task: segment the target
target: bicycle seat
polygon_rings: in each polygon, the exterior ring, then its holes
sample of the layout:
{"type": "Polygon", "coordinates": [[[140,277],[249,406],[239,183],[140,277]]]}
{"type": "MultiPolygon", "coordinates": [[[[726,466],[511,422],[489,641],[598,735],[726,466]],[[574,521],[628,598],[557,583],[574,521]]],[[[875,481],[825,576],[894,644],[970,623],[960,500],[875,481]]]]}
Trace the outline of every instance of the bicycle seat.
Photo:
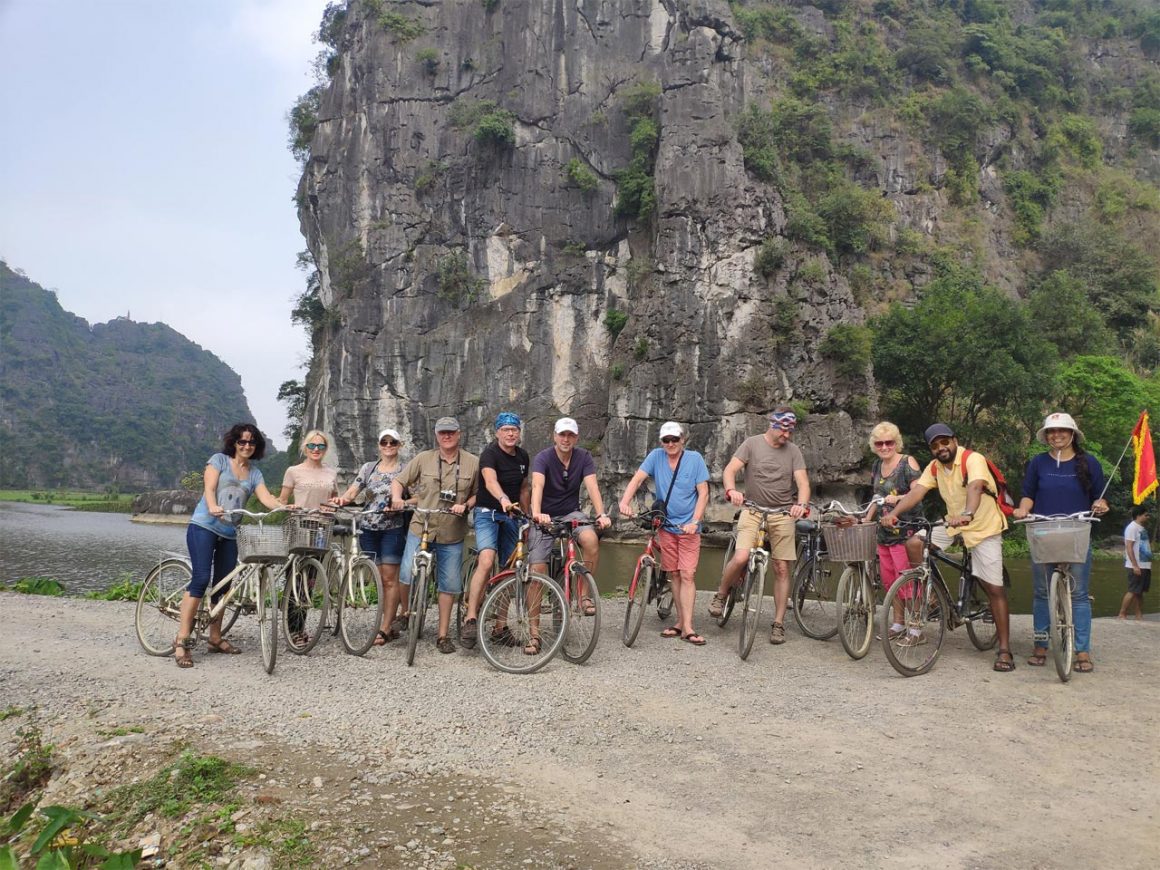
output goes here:
{"type": "Polygon", "coordinates": [[[796,521],[795,527],[797,534],[810,534],[818,531],[820,525],[815,521],[800,519],[796,521]]]}
{"type": "Polygon", "coordinates": [[[348,522],[336,522],[331,528],[331,532],[332,536],[349,536],[351,533],[351,524],[348,522]]]}

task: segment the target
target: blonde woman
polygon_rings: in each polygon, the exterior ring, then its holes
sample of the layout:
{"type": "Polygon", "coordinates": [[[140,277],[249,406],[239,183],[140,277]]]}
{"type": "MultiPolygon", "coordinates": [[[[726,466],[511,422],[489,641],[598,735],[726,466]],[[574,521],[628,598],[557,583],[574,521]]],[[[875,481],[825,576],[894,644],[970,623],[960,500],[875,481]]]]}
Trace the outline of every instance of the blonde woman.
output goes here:
{"type": "Polygon", "coordinates": [[[300,452],[305,461],[287,469],[284,476],[279,500],[288,503],[292,495],[295,506],[307,509],[317,509],[337,494],[337,471],[322,464],[329,446],[330,437],[320,430],[315,429],[307,433],[301,440],[300,452]]]}
{"type": "MultiPolygon", "coordinates": [[[[873,495],[883,497],[887,507],[894,506],[909,490],[912,483],[920,477],[921,468],[916,459],[903,453],[903,440],[898,426],[889,422],[881,422],[872,429],[868,441],[877,458],[872,467],[871,483],[873,495]]],[[[906,520],[920,520],[923,514],[918,506],[897,517],[902,521],[901,527],[878,527],[878,551],[881,581],[885,590],[889,590],[902,572],[920,563],[922,556],[922,540],[914,536],[915,529],[906,527],[906,520]]],[[[903,631],[902,616],[903,601],[896,597],[894,620],[889,630],[892,636],[903,631]]],[[[876,505],[868,512],[867,521],[871,521],[876,511],[876,505]]]]}

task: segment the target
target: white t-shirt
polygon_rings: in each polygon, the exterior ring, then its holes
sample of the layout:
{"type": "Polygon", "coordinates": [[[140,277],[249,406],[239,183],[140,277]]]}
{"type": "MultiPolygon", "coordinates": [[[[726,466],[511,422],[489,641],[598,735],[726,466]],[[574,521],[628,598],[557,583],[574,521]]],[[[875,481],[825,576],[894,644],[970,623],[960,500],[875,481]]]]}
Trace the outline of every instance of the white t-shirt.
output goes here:
{"type": "MultiPolygon", "coordinates": [[[[1151,567],[1151,554],[1149,535],[1147,529],[1134,520],[1127,525],[1124,531],[1124,537],[1127,547],[1131,547],[1139,567],[1143,569],[1151,567]]],[[[1126,554],[1125,559],[1125,567],[1130,568],[1134,567],[1130,559],[1126,554]]]]}

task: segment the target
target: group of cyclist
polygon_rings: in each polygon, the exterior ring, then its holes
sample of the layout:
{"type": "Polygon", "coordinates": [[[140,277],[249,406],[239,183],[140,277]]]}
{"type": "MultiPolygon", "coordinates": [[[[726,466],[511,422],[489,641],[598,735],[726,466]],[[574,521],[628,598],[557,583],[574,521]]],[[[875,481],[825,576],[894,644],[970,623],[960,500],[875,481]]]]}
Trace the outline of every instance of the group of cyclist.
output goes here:
{"type": "MultiPolygon", "coordinates": [[[[401,462],[402,436],[390,427],[378,433],[378,458],[362,465],[348,490],[338,494],[336,472],[321,462],[331,443],[325,433],[314,429],[301,439],[303,462],[287,470],[279,498],[271,495],[252,461],[261,458],[266,443],[255,427],[238,423],[226,434],[223,447],[206,465],[204,493],[187,531],[193,576],[183,600],[176,655],[179,667],[191,667],[188,642],[195,612],[208,584],[225,576],[236,564],[235,530],[225,515],[255,494],[266,507],[346,505],[365,491],[369,513],[360,533],[360,548],[378,563],[384,591],[383,621],[375,644],[388,644],[400,637],[399,607],[408,597],[411,558],[419,547],[424,521],[415,517],[406,528],[403,511],[413,507],[444,511],[428,520],[438,567],[439,615],[436,647],[445,654],[456,651],[449,630],[455,598],[463,593],[461,571],[469,520],[474,529],[479,561],[466,590],[467,608],[460,642],[475,647],[485,582],[516,548],[518,529],[514,508],[531,518],[529,558],[533,572],[545,573],[554,538],[539,527],[554,521],[587,519],[580,509],[581,491],[588,493],[595,524],[578,527],[577,540],[587,567],[595,573],[599,554],[598,531],[610,526],[591,453],[578,445],[579,427],[575,419],[563,416],[553,426],[553,444],[531,457],[521,445],[522,422],[517,414],[503,411],[495,419],[495,439],[477,456],[461,448],[461,427],[454,417],[440,417],[434,427],[437,446],[401,462]]],[[[1012,672],[1008,605],[1003,579],[1001,537],[1008,524],[998,504],[998,487],[984,456],[961,446],[950,426],[936,422],[924,434],[933,459],[924,465],[904,452],[899,427],[884,421],[873,428],[868,441],[876,456],[870,483],[883,508],[872,507],[862,522],[878,522],[878,551],[881,581],[888,590],[900,574],[921,561],[923,544],[916,520],[924,495],[936,488],[947,509],[946,523],[931,530],[931,543],[942,547],[957,537],[972,554],[972,570],[987,594],[998,637],[995,671],[1012,672]]],[[[702,524],[709,499],[709,471],[701,454],[686,447],[687,432],[671,420],[660,427],[659,441],[631,478],[617,507],[624,517],[634,516],[633,499],[650,478],[665,524],[660,533],[661,567],[672,581],[676,620],[660,634],[700,646],[707,641],[694,630],[695,575],[700,553],[702,524]]],[[[799,421],[794,411],[785,405],[772,411],[766,431],[745,439],[722,471],[725,500],[741,509],[746,502],[785,511],[768,519],[769,544],[774,570],[774,616],[769,638],[771,644],[783,644],[798,521],[809,513],[810,484],[803,453],[791,439],[799,421]]],[[[1082,450],[1082,434],[1069,414],[1052,413],[1036,436],[1050,449],[1029,462],[1015,518],[1024,518],[1034,509],[1041,514],[1104,513],[1103,472],[1095,458],[1082,450]]],[[[747,563],[762,519],[758,513],[742,508],[735,526],[736,547],[709,606],[709,615],[719,618],[747,563]]],[[[1074,565],[1075,670],[1090,672],[1090,547],[1085,563],[1074,565]]],[[[1047,567],[1034,565],[1034,649],[1029,665],[1045,664],[1048,644],[1047,567]]],[[[923,644],[895,615],[889,631],[901,643],[923,644]]],[[[237,652],[214,625],[209,633],[211,652],[237,652]]],[[[595,613],[596,601],[582,600],[582,613],[595,613]]]]}

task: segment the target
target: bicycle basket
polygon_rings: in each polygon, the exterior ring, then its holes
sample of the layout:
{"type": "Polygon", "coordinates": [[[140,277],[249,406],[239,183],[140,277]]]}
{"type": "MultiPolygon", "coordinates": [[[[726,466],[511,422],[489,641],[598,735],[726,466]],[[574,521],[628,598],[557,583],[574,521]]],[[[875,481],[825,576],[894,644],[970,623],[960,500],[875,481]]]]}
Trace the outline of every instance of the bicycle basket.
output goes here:
{"type": "Polygon", "coordinates": [[[279,525],[246,525],[237,528],[237,539],[239,558],[242,562],[250,563],[261,562],[281,562],[286,560],[288,555],[288,540],[286,527],[279,525]]]}
{"type": "Polygon", "coordinates": [[[825,539],[829,560],[838,562],[871,561],[876,559],[877,549],[877,525],[872,523],[843,526],[827,524],[821,528],[825,539]]]}
{"type": "Polygon", "coordinates": [[[332,529],[334,525],[334,517],[314,514],[308,515],[293,514],[286,521],[289,551],[293,553],[315,553],[324,551],[329,548],[332,529]]]}
{"type": "Polygon", "coordinates": [[[1091,527],[1090,523],[1072,519],[1053,520],[1036,522],[1027,526],[1027,536],[1032,562],[1039,564],[1081,563],[1086,561],[1089,547],[1091,527]]]}

